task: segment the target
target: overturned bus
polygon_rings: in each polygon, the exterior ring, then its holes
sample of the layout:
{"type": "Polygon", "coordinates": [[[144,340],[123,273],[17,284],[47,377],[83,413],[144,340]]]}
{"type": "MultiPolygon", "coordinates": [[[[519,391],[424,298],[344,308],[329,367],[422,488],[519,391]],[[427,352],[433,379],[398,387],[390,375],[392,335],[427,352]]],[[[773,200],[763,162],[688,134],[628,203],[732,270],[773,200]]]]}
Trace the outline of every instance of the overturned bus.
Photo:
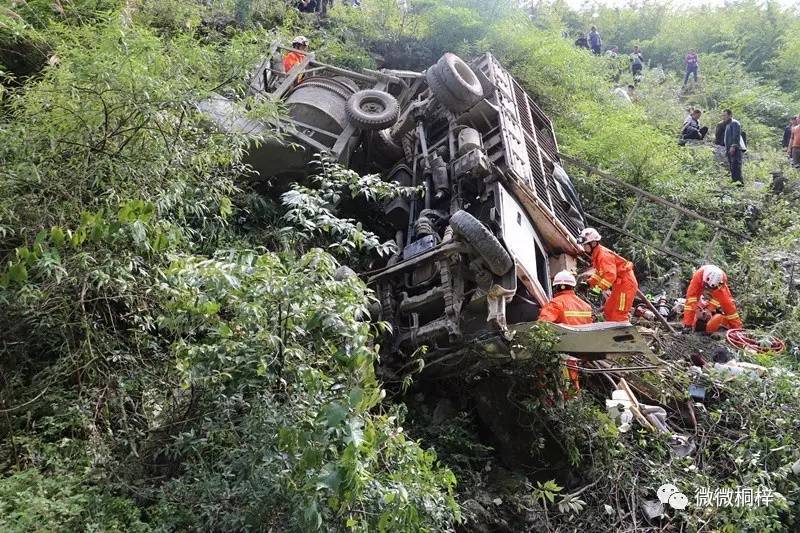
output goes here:
{"type": "MultiPolygon", "coordinates": [[[[424,344],[431,351],[450,351],[465,344],[504,336],[512,325],[535,321],[542,305],[550,299],[552,273],[573,267],[580,250],[575,239],[585,224],[580,201],[561,163],[551,120],[489,52],[467,63],[449,52],[424,72],[389,70],[355,72],[318,62],[310,52],[288,72],[282,71],[281,53],[288,50],[276,43],[248,82],[252,95],[283,101],[289,118],[280,125],[241,121],[236,126],[227,116],[225,98],[213,99],[200,107],[225,127],[251,132],[268,127],[281,128],[283,140],[253,148],[247,161],[264,176],[296,177],[307,171],[310,156],[319,151],[358,171],[378,171],[388,180],[425,191],[415,198],[396,198],[382,206],[384,228],[397,244],[398,252],[366,279],[381,304],[376,317],[392,325],[391,339],[382,346],[388,354],[409,354],[424,344]]],[[[614,335],[620,352],[631,335],[614,335]]],[[[591,329],[623,328],[617,323],[591,329]]]]}

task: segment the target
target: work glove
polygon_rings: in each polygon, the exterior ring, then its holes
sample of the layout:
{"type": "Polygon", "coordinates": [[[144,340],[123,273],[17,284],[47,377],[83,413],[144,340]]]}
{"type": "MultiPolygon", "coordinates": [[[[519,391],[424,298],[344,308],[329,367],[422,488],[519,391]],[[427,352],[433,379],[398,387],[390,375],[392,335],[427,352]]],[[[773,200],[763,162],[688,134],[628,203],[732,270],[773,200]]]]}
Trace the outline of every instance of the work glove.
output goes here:
{"type": "Polygon", "coordinates": [[[597,286],[591,288],[591,292],[598,295],[602,293],[601,289],[597,286]]]}

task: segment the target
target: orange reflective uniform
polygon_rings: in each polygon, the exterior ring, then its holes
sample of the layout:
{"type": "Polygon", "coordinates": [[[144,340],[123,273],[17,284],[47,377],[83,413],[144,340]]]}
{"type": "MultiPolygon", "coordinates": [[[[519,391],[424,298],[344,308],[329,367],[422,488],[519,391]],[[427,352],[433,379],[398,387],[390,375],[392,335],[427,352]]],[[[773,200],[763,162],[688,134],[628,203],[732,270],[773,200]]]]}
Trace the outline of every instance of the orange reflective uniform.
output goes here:
{"type": "MultiPolygon", "coordinates": [[[[706,308],[713,313],[718,308],[722,308],[724,319],[722,324],[717,323],[715,327],[741,328],[743,324],[738,313],[732,294],[727,284],[728,280],[727,274],[724,274],[722,283],[718,288],[708,291],[708,303],[706,308]]],[[[683,323],[688,327],[694,327],[699,299],[705,289],[703,281],[704,271],[708,265],[704,265],[695,272],[687,289],[683,323]]]]}
{"type": "Polygon", "coordinates": [[[590,305],[575,294],[574,290],[570,289],[566,289],[555,294],[552,300],[543,307],[539,316],[539,320],[558,324],[575,325],[590,324],[592,321],[592,310],[590,305]]]}
{"type": "MultiPolygon", "coordinates": [[[[538,320],[552,323],[570,325],[580,325],[592,323],[592,309],[590,305],[575,294],[574,290],[570,288],[558,292],[553,297],[541,310],[538,320]]],[[[566,376],[570,381],[575,390],[580,390],[579,371],[579,361],[573,357],[568,357],[566,365],[566,376]]],[[[564,398],[569,399],[574,396],[567,391],[564,391],[564,398]]]]}
{"type": "Polygon", "coordinates": [[[287,73],[291,70],[292,67],[299,63],[303,61],[305,54],[293,51],[286,54],[283,59],[284,72],[287,73]]]}
{"type": "MultiPolygon", "coordinates": [[[[580,373],[579,369],[581,365],[581,360],[577,358],[568,356],[566,359],[566,375],[575,391],[581,390],[580,383],[580,373]]],[[[563,394],[565,400],[571,399],[576,396],[573,391],[565,390],[563,394]]]]}
{"type": "Polygon", "coordinates": [[[602,291],[611,289],[611,295],[606,299],[603,310],[605,321],[628,321],[630,312],[638,287],[638,282],[633,272],[633,264],[601,245],[597,245],[592,252],[592,262],[595,272],[588,280],[590,287],[599,287],[602,291]]]}

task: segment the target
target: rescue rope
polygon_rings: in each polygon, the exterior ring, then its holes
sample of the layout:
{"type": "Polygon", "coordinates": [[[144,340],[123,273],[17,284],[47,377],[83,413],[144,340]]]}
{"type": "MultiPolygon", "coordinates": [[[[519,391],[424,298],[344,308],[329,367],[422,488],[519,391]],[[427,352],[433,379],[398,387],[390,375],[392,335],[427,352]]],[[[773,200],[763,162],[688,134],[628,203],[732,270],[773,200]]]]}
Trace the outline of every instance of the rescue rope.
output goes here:
{"type": "Polygon", "coordinates": [[[772,336],[767,336],[759,340],[750,335],[744,330],[740,328],[727,330],[726,337],[728,343],[737,348],[752,350],[758,353],[764,353],[771,352],[780,353],[785,350],[785,342],[779,338],[772,336]]]}

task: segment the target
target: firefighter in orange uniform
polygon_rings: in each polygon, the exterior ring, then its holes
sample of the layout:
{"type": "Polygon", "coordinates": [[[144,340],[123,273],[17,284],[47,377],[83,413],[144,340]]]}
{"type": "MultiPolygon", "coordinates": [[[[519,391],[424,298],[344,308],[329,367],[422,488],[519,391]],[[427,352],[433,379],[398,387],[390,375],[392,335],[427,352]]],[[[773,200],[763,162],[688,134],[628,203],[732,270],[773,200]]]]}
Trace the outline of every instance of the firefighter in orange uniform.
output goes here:
{"type": "Polygon", "coordinates": [[[721,327],[730,328],[742,328],[743,324],[739,315],[731,292],[727,284],[728,280],[727,275],[718,267],[714,265],[704,265],[695,272],[687,290],[683,321],[684,329],[694,329],[699,317],[706,320],[706,331],[712,333],[721,327]],[[706,295],[706,306],[700,307],[700,297],[706,295]],[[722,314],[712,316],[717,309],[722,309],[722,314]]]}
{"type": "MultiPolygon", "coordinates": [[[[576,279],[570,271],[561,271],[553,278],[553,288],[554,296],[541,310],[538,320],[548,322],[573,326],[592,323],[592,309],[590,305],[575,294],[576,279]]],[[[579,371],[579,360],[573,357],[566,357],[567,376],[575,390],[580,390],[579,371]]],[[[565,391],[565,400],[573,396],[565,391]]]]}
{"type": "Polygon", "coordinates": [[[283,59],[284,72],[287,73],[297,64],[303,61],[306,54],[302,52],[307,51],[309,42],[307,38],[303,36],[296,36],[291,43],[294,50],[286,54],[283,59]]]}
{"type": "Polygon", "coordinates": [[[582,275],[587,276],[589,285],[595,292],[602,292],[605,297],[603,312],[605,320],[619,322],[628,321],[631,308],[638,289],[638,282],[633,272],[633,264],[610,250],[599,244],[601,236],[595,228],[585,228],[577,239],[586,253],[590,254],[594,269],[586,272],[582,275]]]}
{"type": "Polygon", "coordinates": [[[568,271],[561,271],[554,277],[553,284],[554,297],[542,309],[538,319],[543,321],[573,326],[592,323],[592,309],[590,305],[575,294],[574,289],[577,279],[568,271]]]}

